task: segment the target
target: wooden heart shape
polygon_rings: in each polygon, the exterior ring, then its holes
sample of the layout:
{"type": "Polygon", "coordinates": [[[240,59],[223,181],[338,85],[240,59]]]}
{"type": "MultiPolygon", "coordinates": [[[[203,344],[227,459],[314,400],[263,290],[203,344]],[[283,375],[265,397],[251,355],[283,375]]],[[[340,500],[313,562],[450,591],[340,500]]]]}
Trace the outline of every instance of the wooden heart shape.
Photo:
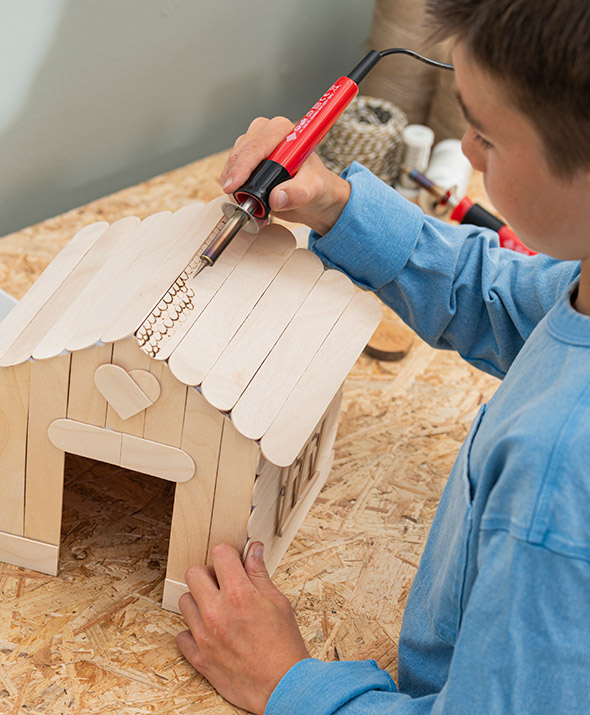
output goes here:
{"type": "Polygon", "coordinates": [[[98,367],[94,375],[94,381],[98,390],[121,419],[125,420],[139,413],[156,402],[160,394],[160,385],[156,377],[147,371],[142,369],[128,371],[118,365],[110,364],[105,364],[98,367]]]}

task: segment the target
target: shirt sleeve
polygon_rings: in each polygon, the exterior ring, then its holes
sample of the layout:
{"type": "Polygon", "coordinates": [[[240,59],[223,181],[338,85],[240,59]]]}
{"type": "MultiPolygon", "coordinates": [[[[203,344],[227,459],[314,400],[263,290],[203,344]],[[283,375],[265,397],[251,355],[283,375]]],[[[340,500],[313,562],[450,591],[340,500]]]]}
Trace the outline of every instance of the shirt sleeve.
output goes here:
{"type": "Polygon", "coordinates": [[[497,715],[520,713],[552,714],[582,712],[590,701],[590,681],[587,670],[590,659],[590,600],[587,595],[590,576],[590,564],[584,560],[567,557],[517,539],[503,531],[483,531],[480,552],[479,572],[469,599],[455,646],[446,683],[439,693],[413,699],[395,690],[386,673],[378,670],[372,661],[359,662],[325,663],[309,659],[295,665],[282,679],[269,700],[265,715],[389,715],[471,715],[475,713],[493,713],[497,715]]]}
{"type": "Polygon", "coordinates": [[[429,216],[355,162],[342,175],[351,183],[351,197],[340,218],[331,231],[322,236],[312,231],[309,246],[327,265],[344,271],[361,286],[374,292],[400,315],[426,342],[435,347],[457,350],[469,363],[502,378],[527,337],[579,272],[579,263],[558,261],[543,255],[532,257],[501,248],[496,232],[473,226],[453,226],[429,216]]]}

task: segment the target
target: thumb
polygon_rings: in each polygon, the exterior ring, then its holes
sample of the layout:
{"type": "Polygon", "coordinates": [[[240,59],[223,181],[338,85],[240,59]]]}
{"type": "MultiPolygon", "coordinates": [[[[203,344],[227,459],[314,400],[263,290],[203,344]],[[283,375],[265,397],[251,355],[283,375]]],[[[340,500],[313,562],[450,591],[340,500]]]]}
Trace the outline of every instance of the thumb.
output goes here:
{"type": "Polygon", "coordinates": [[[250,546],[245,561],[245,570],[248,576],[257,589],[263,592],[271,590],[275,591],[276,589],[268,573],[264,560],[264,545],[258,541],[254,541],[250,546]]]}
{"type": "Polygon", "coordinates": [[[269,203],[271,210],[275,212],[300,209],[307,206],[315,197],[315,182],[305,181],[306,172],[302,169],[303,177],[299,176],[283,182],[273,189],[269,198],[269,203]]]}
{"type": "Polygon", "coordinates": [[[276,212],[286,210],[293,208],[293,201],[289,187],[285,187],[284,184],[276,188],[271,193],[269,200],[269,205],[272,211],[276,212]]]}

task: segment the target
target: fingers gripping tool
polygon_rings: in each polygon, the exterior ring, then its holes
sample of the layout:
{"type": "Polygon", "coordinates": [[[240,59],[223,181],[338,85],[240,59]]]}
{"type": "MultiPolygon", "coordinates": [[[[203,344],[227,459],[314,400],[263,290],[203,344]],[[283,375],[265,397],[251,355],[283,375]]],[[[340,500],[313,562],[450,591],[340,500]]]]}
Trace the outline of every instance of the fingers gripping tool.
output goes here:
{"type": "Polygon", "coordinates": [[[301,166],[322,140],[357,94],[362,80],[383,57],[392,54],[406,54],[428,64],[452,71],[453,66],[426,58],[406,48],[392,48],[381,51],[371,50],[354,68],[348,75],[340,77],[318,100],[274,151],[255,168],[248,180],[232,194],[236,203],[226,202],[222,208],[227,221],[212,238],[199,256],[200,263],[194,275],[214,263],[241,229],[254,234],[266,223],[270,211],[269,198],[272,191],[277,185],[294,177],[301,166]]]}

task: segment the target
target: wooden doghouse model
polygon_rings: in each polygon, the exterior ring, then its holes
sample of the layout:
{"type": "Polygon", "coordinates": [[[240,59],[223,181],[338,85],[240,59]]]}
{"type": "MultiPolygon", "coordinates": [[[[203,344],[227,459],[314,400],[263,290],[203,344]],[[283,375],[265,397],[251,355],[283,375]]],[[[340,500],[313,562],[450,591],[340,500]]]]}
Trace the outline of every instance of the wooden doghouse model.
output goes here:
{"type": "Polygon", "coordinates": [[[211,545],[226,541],[243,550],[250,538],[264,541],[269,569],[274,570],[329,473],[342,383],[382,316],[378,302],[337,270],[325,270],[317,256],[297,246],[293,236],[284,226],[268,225],[255,236],[241,231],[214,266],[193,277],[197,262],[193,259],[222,217],[221,199],[206,205],[197,203],[146,218],[126,217],[110,225],[100,221],[81,230],[63,249],[0,326],[0,560],[55,575],[58,569],[65,451],[176,482],[163,606],[176,611],[179,596],[185,591],[184,573],[191,564],[206,563],[211,545]]]}

